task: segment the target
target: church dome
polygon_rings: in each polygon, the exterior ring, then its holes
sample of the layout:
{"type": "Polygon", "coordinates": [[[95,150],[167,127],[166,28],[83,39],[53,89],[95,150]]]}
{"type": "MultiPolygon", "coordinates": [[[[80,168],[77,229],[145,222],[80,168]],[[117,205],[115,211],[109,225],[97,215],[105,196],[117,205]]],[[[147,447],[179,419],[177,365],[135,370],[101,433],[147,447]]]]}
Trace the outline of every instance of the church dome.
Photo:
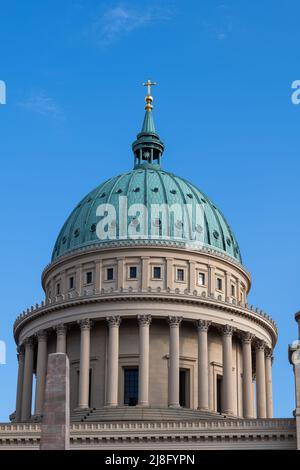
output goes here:
{"type": "MultiPolygon", "coordinates": [[[[133,170],[111,178],[97,187],[81,200],[66,221],[56,241],[51,261],[69,252],[94,244],[106,244],[118,240],[122,240],[118,222],[116,229],[116,240],[99,240],[96,229],[99,218],[96,214],[98,205],[110,204],[115,208],[116,214],[119,214],[120,206],[120,197],[126,198],[128,207],[138,204],[144,204],[147,208],[157,204],[166,204],[170,206],[174,204],[185,205],[191,205],[195,214],[194,209],[197,203],[203,208],[203,246],[224,253],[241,263],[241,256],[237,241],[230,227],[220,211],[203,192],[194,185],[186,180],[169,172],[164,171],[157,165],[147,163],[136,166],[133,170]]],[[[172,232],[168,239],[164,240],[175,243],[180,243],[172,232]]],[[[127,225],[134,221],[134,216],[128,215],[127,225]]],[[[157,243],[156,239],[148,239],[147,243],[157,243]]],[[[162,242],[164,237],[159,237],[162,242]]],[[[149,216],[149,227],[151,222],[149,216]]]]}
{"type": "Polygon", "coordinates": [[[141,132],[137,135],[137,139],[132,145],[135,161],[133,170],[111,178],[98,186],[79,202],[63,226],[55,244],[52,256],[52,261],[68,253],[93,245],[103,246],[112,243],[131,244],[144,243],[158,245],[162,243],[195,248],[195,239],[202,248],[225,254],[242,264],[239,247],[235,237],[221,212],[201,190],[183,178],[163,170],[160,166],[164,145],[155,129],[152,113],[152,98],[148,90],[145,116],[141,132]],[[151,212],[160,205],[159,211],[151,212]],[[144,207],[141,217],[140,205],[144,207]],[[108,214],[109,210],[113,212],[114,217],[108,214]],[[104,221],[107,217],[106,232],[104,221]],[[99,236],[100,228],[104,236],[99,236]],[[164,228],[168,219],[167,229],[164,228]]]}

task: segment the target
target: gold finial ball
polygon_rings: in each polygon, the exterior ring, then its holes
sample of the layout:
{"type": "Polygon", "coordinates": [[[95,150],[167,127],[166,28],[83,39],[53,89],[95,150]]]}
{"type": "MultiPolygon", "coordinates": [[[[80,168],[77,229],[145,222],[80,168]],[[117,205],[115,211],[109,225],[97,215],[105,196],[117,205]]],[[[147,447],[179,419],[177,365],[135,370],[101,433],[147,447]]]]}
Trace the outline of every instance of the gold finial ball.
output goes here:
{"type": "Polygon", "coordinates": [[[151,95],[147,95],[145,98],[145,101],[148,102],[152,102],[153,101],[153,97],[151,95]]]}

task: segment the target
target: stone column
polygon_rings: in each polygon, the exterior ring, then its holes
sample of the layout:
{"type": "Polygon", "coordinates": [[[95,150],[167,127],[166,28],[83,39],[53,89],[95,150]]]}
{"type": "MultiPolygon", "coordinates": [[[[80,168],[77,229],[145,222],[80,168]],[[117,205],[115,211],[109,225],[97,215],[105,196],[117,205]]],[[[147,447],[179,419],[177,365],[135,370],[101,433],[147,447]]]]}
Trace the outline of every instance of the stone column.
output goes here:
{"type": "Polygon", "coordinates": [[[179,334],[179,328],[183,317],[170,316],[168,320],[170,328],[169,351],[169,399],[168,401],[169,407],[180,407],[179,398],[179,363],[180,355],[179,334]]]}
{"type": "Polygon", "coordinates": [[[266,418],[267,414],[266,413],[266,385],[265,362],[265,343],[262,341],[258,341],[256,344],[256,391],[257,413],[257,418],[266,418]]]}
{"type": "Polygon", "coordinates": [[[35,405],[35,411],[34,413],[36,417],[40,417],[42,415],[44,398],[45,385],[47,362],[47,332],[42,330],[37,334],[38,342],[37,362],[36,377],[36,382],[35,405]]]}
{"type": "Polygon", "coordinates": [[[138,405],[146,407],[149,406],[149,329],[151,321],[151,315],[138,315],[139,331],[139,390],[138,405]]]}
{"type": "Polygon", "coordinates": [[[253,337],[252,333],[247,332],[242,334],[241,337],[242,342],[243,378],[242,382],[243,384],[243,414],[244,418],[253,418],[253,393],[252,370],[252,355],[251,344],[253,337]]]}
{"type": "Polygon", "coordinates": [[[31,418],[32,395],[32,387],[34,355],[34,343],[32,338],[27,338],[24,342],[25,348],[25,352],[24,375],[23,385],[22,400],[22,406],[21,421],[27,421],[31,418]]]}
{"type": "Polygon", "coordinates": [[[145,291],[146,291],[149,285],[149,257],[142,257],[142,290],[145,291]]]}
{"type": "Polygon", "coordinates": [[[16,412],[15,419],[16,423],[21,421],[22,403],[22,401],[23,381],[24,377],[24,363],[25,355],[24,346],[19,346],[17,352],[18,350],[18,379],[17,386],[16,407],[16,412]]]}
{"type": "Polygon", "coordinates": [[[85,319],[79,322],[81,331],[80,352],[80,363],[79,386],[79,397],[78,408],[85,409],[89,408],[89,386],[90,364],[90,334],[91,322],[89,319],[85,319]]]}
{"type": "Polygon", "coordinates": [[[55,328],[57,337],[56,346],[56,352],[59,353],[66,353],[66,334],[67,330],[66,325],[62,324],[58,324],[55,328]]]}
{"type": "Polygon", "coordinates": [[[223,384],[222,408],[223,408],[222,412],[225,414],[232,415],[233,413],[233,385],[232,362],[232,337],[234,329],[231,325],[225,325],[222,329],[222,341],[223,363],[223,384]]]}
{"type": "Polygon", "coordinates": [[[198,330],[198,409],[203,410],[209,410],[209,397],[208,374],[208,329],[211,323],[211,322],[203,320],[198,320],[197,324],[198,330]]]}
{"type": "Polygon", "coordinates": [[[108,366],[107,375],[107,394],[106,405],[111,407],[118,406],[118,386],[119,364],[119,328],[121,321],[120,316],[107,317],[109,329],[108,345],[107,354],[108,354],[107,361],[108,366]]]}
{"type": "Polygon", "coordinates": [[[273,418],[273,406],[272,385],[272,352],[270,349],[266,351],[265,362],[266,384],[266,408],[267,418],[273,418]]]}

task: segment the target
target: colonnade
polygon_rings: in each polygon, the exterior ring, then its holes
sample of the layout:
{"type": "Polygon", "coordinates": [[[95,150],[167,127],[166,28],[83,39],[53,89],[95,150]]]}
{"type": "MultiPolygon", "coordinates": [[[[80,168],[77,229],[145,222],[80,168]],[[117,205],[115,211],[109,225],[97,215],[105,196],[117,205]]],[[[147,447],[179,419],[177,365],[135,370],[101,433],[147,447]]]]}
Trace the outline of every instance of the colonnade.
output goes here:
{"type": "MultiPolygon", "coordinates": [[[[242,378],[243,418],[254,418],[253,369],[253,362],[252,351],[255,351],[256,375],[256,418],[272,418],[273,414],[272,395],[272,359],[271,352],[263,341],[259,341],[250,333],[237,332],[231,325],[218,326],[222,339],[222,413],[229,416],[234,416],[234,400],[233,359],[232,340],[233,334],[237,334],[242,342],[242,353],[243,371],[242,378]]],[[[34,347],[37,342],[36,379],[36,388],[34,414],[38,419],[42,414],[47,363],[47,331],[40,331],[35,338],[27,338],[18,350],[18,357],[19,363],[15,422],[28,421],[31,417],[33,375],[34,371],[34,347]]],[[[107,316],[108,334],[106,391],[106,406],[115,407],[119,405],[118,391],[119,367],[119,329],[121,322],[121,316],[107,316]]],[[[180,371],[180,327],[183,317],[169,316],[167,320],[169,324],[168,389],[168,406],[175,408],[180,407],[179,375],[180,371]]],[[[209,399],[209,369],[208,332],[212,322],[204,320],[198,320],[195,324],[197,328],[198,348],[198,409],[205,411],[210,410],[209,399]]],[[[138,315],[137,320],[139,328],[139,365],[138,406],[149,407],[149,393],[150,335],[151,315],[138,315]]],[[[93,323],[90,319],[85,319],[78,322],[81,331],[78,409],[89,409],[90,353],[90,334],[93,323]]],[[[66,353],[67,326],[59,323],[56,327],[56,351],[66,353]]]]}

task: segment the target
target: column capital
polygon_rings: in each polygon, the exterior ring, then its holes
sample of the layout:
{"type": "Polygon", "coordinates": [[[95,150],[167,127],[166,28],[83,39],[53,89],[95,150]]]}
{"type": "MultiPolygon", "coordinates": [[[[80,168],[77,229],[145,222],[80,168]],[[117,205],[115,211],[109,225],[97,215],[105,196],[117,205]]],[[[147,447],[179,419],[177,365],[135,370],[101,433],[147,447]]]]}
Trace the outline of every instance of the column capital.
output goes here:
{"type": "Polygon", "coordinates": [[[25,356],[25,352],[24,345],[20,345],[18,346],[17,347],[17,354],[19,360],[20,358],[25,356]]]}
{"type": "Polygon", "coordinates": [[[273,353],[272,349],[266,346],[265,351],[265,357],[272,360],[273,362],[273,353]]]}
{"type": "Polygon", "coordinates": [[[232,326],[233,325],[226,324],[221,327],[221,330],[222,336],[232,336],[233,334],[236,330],[237,329],[232,326]]]}
{"type": "Polygon", "coordinates": [[[262,351],[260,350],[265,351],[267,345],[265,341],[261,340],[256,340],[255,343],[255,349],[260,351],[262,351]]]}
{"type": "Polygon", "coordinates": [[[27,339],[26,337],[22,344],[25,348],[28,347],[33,349],[34,345],[34,338],[32,337],[28,337],[27,339]]]}
{"type": "Polygon", "coordinates": [[[168,322],[171,328],[179,327],[181,323],[183,318],[178,316],[169,316],[168,318],[168,322]]]}
{"type": "Polygon", "coordinates": [[[106,319],[108,323],[109,327],[119,327],[122,321],[120,316],[109,316],[111,317],[106,317],[106,319]]]}
{"type": "Polygon", "coordinates": [[[48,334],[47,330],[41,330],[36,333],[36,337],[38,340],[38,342],[43,341],[47,341],[48,334]]]}
{"type": "Polygon", "coordinates": [[[92,324],[93,324],[91,320],[87,318],[88,319],[79,320],[78,323],[80,327],[81,331],[84,330],[90,330],[92,326],[92,324]]]}
{"type": "Polygon", "coordinates": [[[240,331],[239,336],[243,344],[251,344],[255,337],[255,335],[249,332],[241,332],[240,331]]]}
{"type": "Polygon", "coordinates": [[[209,321],[200,319],[196,321],[196,325],[198,329],[198,331],[205,331],[207,332],[211,324],[211,321],[209,321]]]}
{"type": "Polygon", "coordinates": [[[61,323],[57,325],[54,327],[54,331],[55,330],[57,335],[65,335],[67,330],[67,326],[65,324],[61,323]]]}
{"type": "Polygon", "coordinates": [[[150,325],[152,320],[152,318],[150,314],[145,314],[143,315],[138,315],[137,318],[139,325],[142,326],[150,325]]]}

